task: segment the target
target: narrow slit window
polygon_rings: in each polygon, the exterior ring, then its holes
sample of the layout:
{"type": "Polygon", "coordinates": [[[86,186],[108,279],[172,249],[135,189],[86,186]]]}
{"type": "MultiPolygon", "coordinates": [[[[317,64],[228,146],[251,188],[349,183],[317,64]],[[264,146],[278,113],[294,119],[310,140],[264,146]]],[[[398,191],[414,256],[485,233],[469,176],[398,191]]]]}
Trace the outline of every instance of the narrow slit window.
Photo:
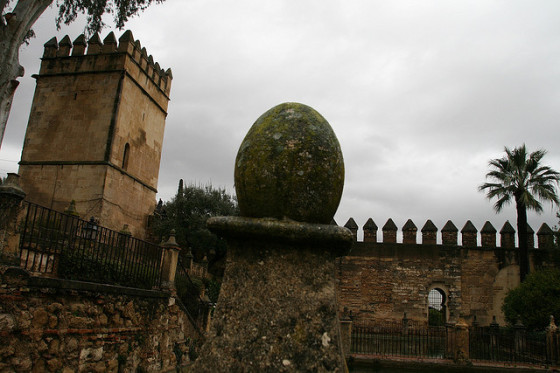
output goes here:
{"type": "Polygon", "coordinates": [[[122,163],[122,169],[127,170],[129,159],[130,147],[129,143],[126,143],[124,149],[122,163]]]}

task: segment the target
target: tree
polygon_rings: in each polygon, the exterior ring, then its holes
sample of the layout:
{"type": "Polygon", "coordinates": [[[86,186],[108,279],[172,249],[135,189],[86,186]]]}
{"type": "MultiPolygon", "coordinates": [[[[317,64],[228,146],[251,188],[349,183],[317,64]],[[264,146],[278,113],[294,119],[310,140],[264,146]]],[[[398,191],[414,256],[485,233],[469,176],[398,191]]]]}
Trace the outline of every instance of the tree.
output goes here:
{"type": "Polygon", "coordinates": [[[209,261],[209,270],[221,277],[222,266],[226,251],[226,243],[206,228],[206,220],[212,216],[225,216],[238,215],[237,201],[223,189],[216,189],[209,185],[203,187],[191,185],[184,187],[183,180],[180,180],[177,193],[172,200],[164,203],[160,208],[159,218],[154,223],[152,228],[156,237],[165,238],[173,228],[176,233],[176,240],[183,249],[181,253],[185,255],[190,247],[195,260],[200,261],[206,255],[209,261]]]}
{"type": "Polygon", "coordinates": [[[505,147],[505,156],[501,158],[490,160],[489,165],[492,170],[485,176],[493,181],[487,182],[478,187],[480,191],[485,191],[488,199],[498,198],[493,207],[497,213],[501,211],[503,207],[514,201],[516,205],[519,254],[520,278],[522,283],[529,271],[527,225],[527,210],[531,209],[539,213],[543,210],[539,200],[546,201],[559,205],[559,198],[555,188],[560,179],[560,173],[547,166],[542,166],[541,161],[545,154],[546,150],[538,150],[528,154],[525,145],[521,146],[512,150],[505,147]]]}
{"type": "MultiPolygon", "coordinates": [[[[19,63],[19,48],[34,35],[32,28],[37,19],[41,16],[48,6],[52,4],[54,0],[0,0],[0,128],[0,148],[11,107],[14,94],[19,83],[18,78],[24,76],[24,69],[19,63]]],[[[86,29],[89,34],[100,31],[104,25],[101,17],[105,14],[112,14],[117,28],[122,29],[127,20],[145,9],[153,3],[161,3],[166,0],[93,0],[87,1],[65,0],[56,0],[59,11],[56,22],[58,28],[62,23],[68,24],[74,21],[79,14],[87,14],[87,24],[86,29]]]]}
{"type": "Polygon", "coordinates": [[[560,269],[546,269],[536,271],[527,276],[526,280],[516,288],[509,291],[506,296],[502,308],[506,320],[510,325],[514,325],[519,319],[530,330],[543,330],[549,323],[549,316],[553,314],[557,321],[560,316],[560,269]]]}

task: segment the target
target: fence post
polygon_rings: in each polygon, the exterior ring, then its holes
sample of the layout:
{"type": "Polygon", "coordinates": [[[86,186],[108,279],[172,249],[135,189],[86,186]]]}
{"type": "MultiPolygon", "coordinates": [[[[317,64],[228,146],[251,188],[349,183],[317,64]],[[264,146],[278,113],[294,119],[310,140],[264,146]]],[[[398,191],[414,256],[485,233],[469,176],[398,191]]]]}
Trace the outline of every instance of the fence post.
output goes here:
{"type": "Polygon", "coordinates": [[[546,345],[547,359],[547,363],[557,363],[558,359],[558,328],[555,323],[554,317],[552,314],[550,317],[550,322],[546,329],[546,345]]]}
{"type": "Polygon", "coordinates": [[[499,331],[499,325],[496,320],[496,316],[493,316],[493,319],[491,324],[490,325],[490,352],[491,360],[497,360],[498,345],[499,331]]]}
{"type": "Polygon", "coordinates": [[[526,328],[523,324],[521,320],[518,320],[514,326],[514,334],[515,352],[516,356],[520,356],[525,350],[525,336],[526,328]]]}
{"type": "Polygon", "coordinates": [[[162,278],[162,288],[173,289],[175,288],[175,277],[177,266],[178,260],[178,256],[181,249],[177,243],[175,239],[175,230],[171,230],[168,241],[161,246],[164,251],[163,255],[162,278]]]}
{"type": "Polygon", "coordinates": [[[454,323],[449,322],[445,324],[446,332],[446,357],[454,359],[455,355],[455,345],[456,340],[455,325],[454,323]]]}
{"type": "Polygon", "coordinates": [[[346,359],[348,359],[350,355],[351,349],[352,327],[352,320],[348,311],[345,306],[342,316],[340,320],[341,336],[342,347],[343,353],[346,359]]]}
{"type": "Polygon", "coordinates": [[[456,341],[456,349],[455,360],[458,362],[464,362],[468,361],[470,357],[469,344],[469,330],[468,326],[464,320],[460,319],[458,323],[455,325],[456,341]]]}
{"type": "Polygon", "coordinates": [[[20,205],[26,194],[21,188],[18,181],[19,175],[15,173],[8,173],[7,178],[1,186],[0,184],[0,257],[7,255],[14,258],[14,261],[17,257],[17,242],[20,240],[12,240],[11,237],[17,235],[16,229],[18,214],[20,210],[20,205]],[[5,252],[10,250],[10,253],[5,252]]]}
{"type": "Polygon", "coordinates": [[[409,324],[409,319],[407,318],[407,314],[405,311],[403,316],[402,323],[402,335],[406,335],[408,334],[409,324]]]}

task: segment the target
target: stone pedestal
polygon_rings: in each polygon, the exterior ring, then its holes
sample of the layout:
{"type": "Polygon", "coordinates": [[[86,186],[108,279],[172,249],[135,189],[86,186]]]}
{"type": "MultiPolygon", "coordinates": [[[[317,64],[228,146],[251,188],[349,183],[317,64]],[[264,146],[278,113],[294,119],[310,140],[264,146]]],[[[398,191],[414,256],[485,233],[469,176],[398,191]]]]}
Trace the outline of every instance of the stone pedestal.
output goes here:
{"type": "Polygon", "coordinates": [[[293,371],[342,372],[346,371],[336,304],[335,283],[335,258],[347,253],[352,241],[352,232],[342,227],[266,219],[231,217],[210,218],[208,225],[211,230],[228,240],[228,255],[223,284],[206,343],[202,348],[199,358],[191,368],[191,372],[274,372],[293,371]]]}

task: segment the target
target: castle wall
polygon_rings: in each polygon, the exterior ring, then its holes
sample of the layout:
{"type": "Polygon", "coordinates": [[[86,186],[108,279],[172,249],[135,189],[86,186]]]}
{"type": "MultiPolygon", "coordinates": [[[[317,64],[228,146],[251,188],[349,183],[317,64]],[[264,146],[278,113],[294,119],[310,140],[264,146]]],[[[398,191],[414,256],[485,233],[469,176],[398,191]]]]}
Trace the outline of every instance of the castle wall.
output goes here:
{"type": "Polygon", "coordinates": [[[123,177],[122,171],[112,168],[108,168],[105,183],[106,186],[103,201],[103,210],[100,216],[100,220],[104,222],[103,226],[119,231],[122,229],[124,224],[128,224],[130,233],[137,238],[145,239],[145,235],[148,217],[155,209],[156,203],[154,192],[143,184],[129,177],[123,177]]]}
{"type": "Polygon", "coordinates": [[[27,195],[26,199],[31,202],[60,211],[67,209],[71,200],[76,200],[76,208],[81,217],[87,220],[92,216],[100,216],[102,211],[104,183],[106,178],[107,168],[101,165],[68,164],[66,165],[28,165],[20,168],[21,184],[27,195]]]}
{"type": "Polygon", "coordinates": [[[27,194],[27,200],[62,212],[75,199],[78,212],[83,219],[97,218],[100,224],[115,230],[121,230],[124,224],[128,224],[130,232],[140,238],[146,237],[145,229],[148,215],[152,213],[156,203],[157,186],[164,131],[172,77],[171,70],[163,71],[128,30],[121,37],[118,44],[112,32],[101,42],[97,33],[88,42],[82,34],[72,43],[67,35],[58,43],[55,37],[46,43],[27,130],[20,165],[20,184],[27,194]]]}
{"type": "MultiPolygon", "coordinates": [[[[496,247],[496,232],[488,222],[479,239],[476,230],[462,230],[462,245],[458,245],[458,232],[444,232],[448,244],[442,245],[433,243],[417,244],[415,226],[413,234],[402,234],[408,243],[395,243],[396,227],[387,224],[383,234],[383,242],[377,242],[376,225],[373,232],[365,232],[366,242],[355,242],[349,255],[338,260],[337,268],[339,312],[350,311],[357,321],[372,322],[401,320],[406,312],[407,318],[428,323],[428,294],[433,288],[441,289],[446,295],[447,321],[457,322],[460,318],[472,324],[475,318],[481,325],[488,325],[495,315],[498,323],[504,325],[505,321],[501,309],[505,295],[519,284],[519,267],[517,261],[517,250],[513,245],[512,232],[508,229],[502,229],[502,241],[506,247],[496,247]],[[476,246],[478,240],[486,246],[476,246]]],[[[550,248],[550,241],[546,234],[549,230],[543,225],[538,234],[539,248],[530,250],[531,270],[543,267],[560,265],[560,251],[550,248]]],[[[423,242],[429,241],[425,237],[429,235],[435,243],[436,231],[423,232],[423,242]]],[[[355,233],[357,226],[352,219],[347,225],[355,233]]],[[[530,244],[531,248],[535,238],[530,234],[530,244]]]]}
{"type": "Polygon", "coordinates": [[[115,105],[115,99],[120,78],[120,73],[105,74],[102,79],[96,74],[41,76],[37,79],[37,85],[30,116],[21,159],[24,162],[74,161],[103,161],[112,117],[112,109],[115,105]]]}
{"type": "MultiPolygon", "coordinates": [[[[157,185],[164,132],[166,112],[161,110],[159,106],[154,105],[151,96],[147,96],[143,90],[131,79],[127,77],[123,82],[122,95],[115,128],[111,153],[109,160],[112,164],[122,168],[125,145],[130,145],[128,164],[126,168],[127,173],[140,180],[155,189],[157,185]]],[[[152,198],[155,202],[155,192],[152,198]]]]}

